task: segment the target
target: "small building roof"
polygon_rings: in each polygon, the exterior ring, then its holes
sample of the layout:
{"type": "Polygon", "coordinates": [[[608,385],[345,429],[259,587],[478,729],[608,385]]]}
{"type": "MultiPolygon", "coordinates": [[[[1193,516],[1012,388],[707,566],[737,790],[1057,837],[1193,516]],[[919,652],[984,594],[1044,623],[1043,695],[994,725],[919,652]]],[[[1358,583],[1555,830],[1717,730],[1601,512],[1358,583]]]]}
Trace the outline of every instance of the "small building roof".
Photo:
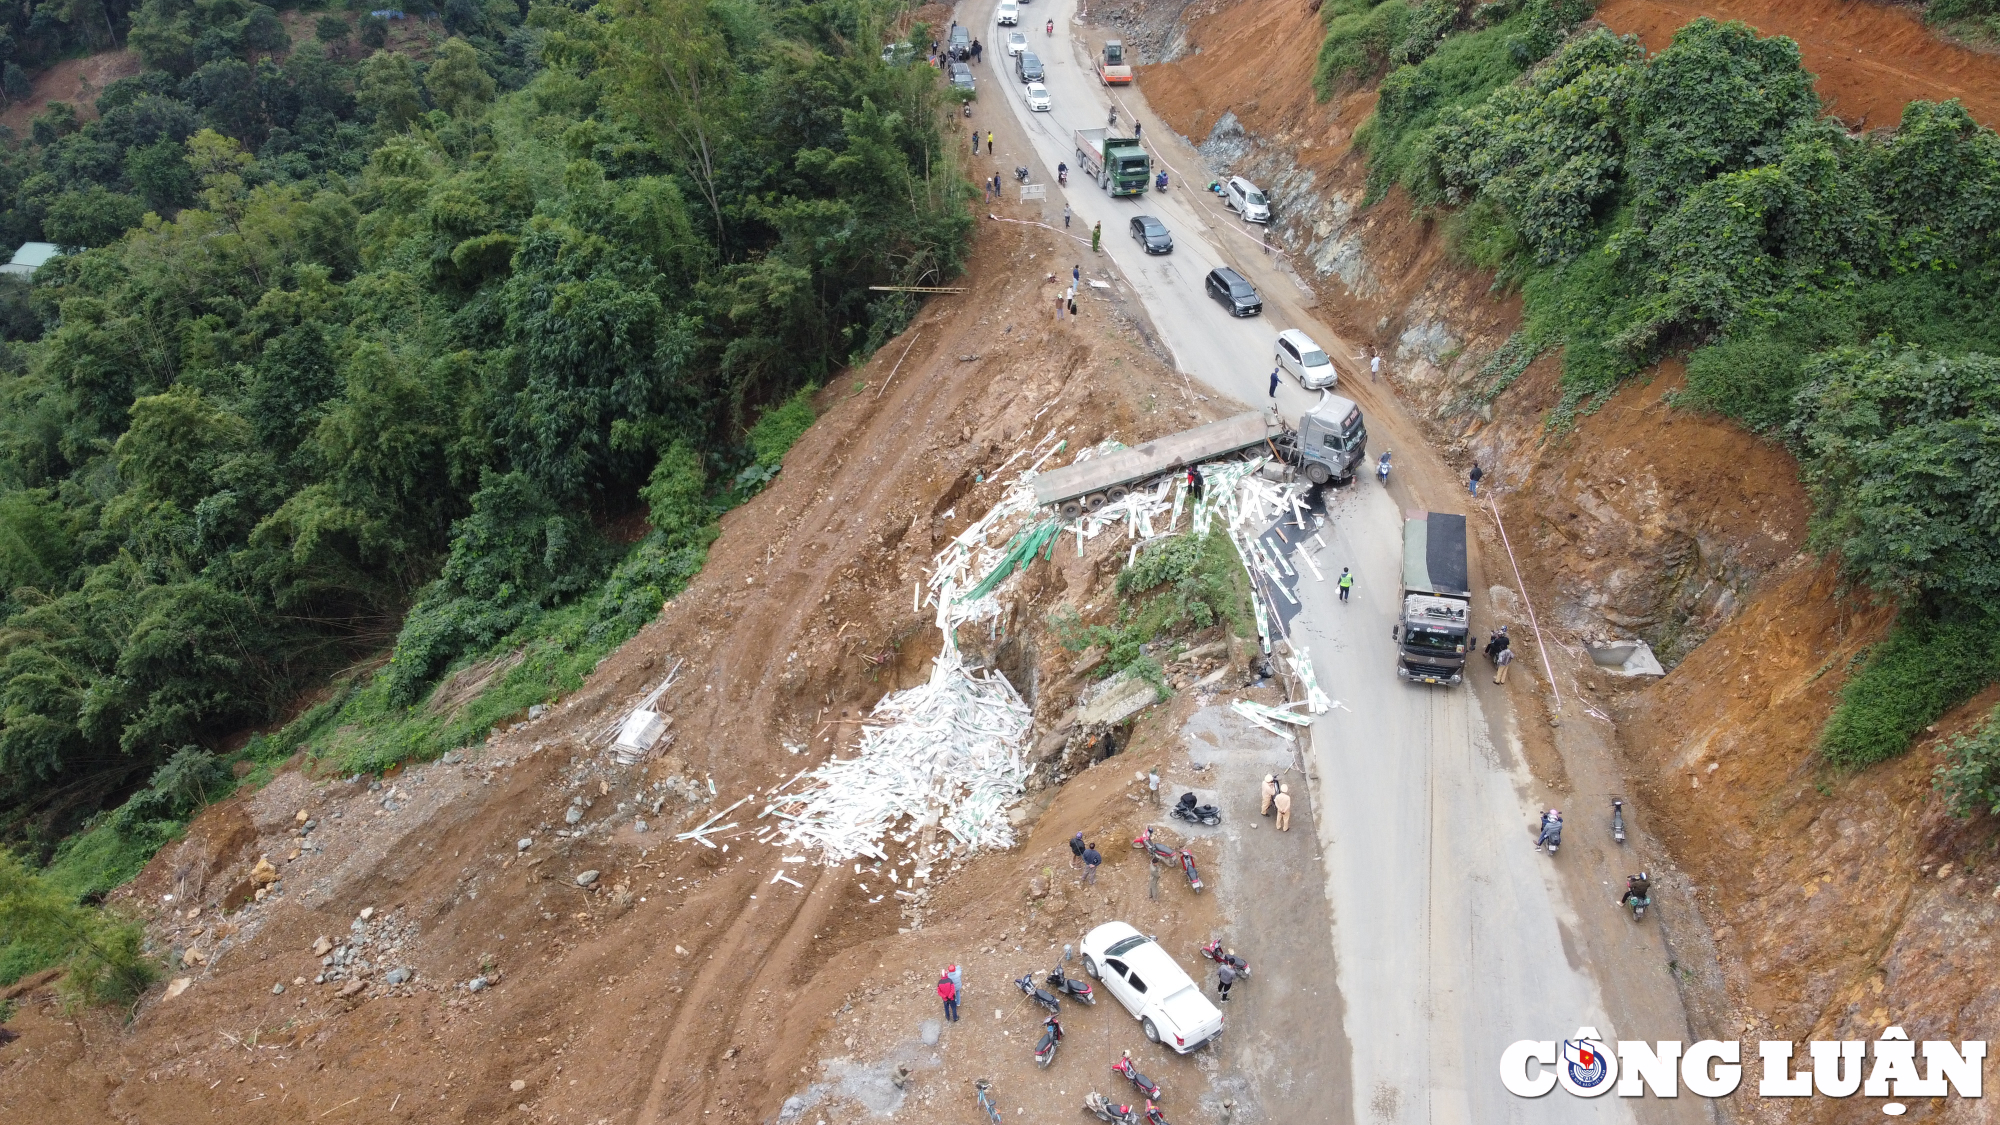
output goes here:
{"type": "Polygon", "coordinates": [[[0,274],[13,275],[31,279],[36,270],[54,258],[63,255],[59,245],[47,242],[26,242],[16,251],[10,262],[0,268],[0,274]]]}

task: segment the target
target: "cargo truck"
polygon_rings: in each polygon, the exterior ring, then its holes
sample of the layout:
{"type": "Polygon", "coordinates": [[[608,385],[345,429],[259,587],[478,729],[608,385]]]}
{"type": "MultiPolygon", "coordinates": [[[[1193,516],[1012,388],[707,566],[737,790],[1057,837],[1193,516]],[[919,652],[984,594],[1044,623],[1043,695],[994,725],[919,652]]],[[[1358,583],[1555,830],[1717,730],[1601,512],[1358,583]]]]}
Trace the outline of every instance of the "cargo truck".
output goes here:
{"type": "Polygon", "coordinates": [[[1055,509],[1063,519],[1072,519],[1125,498],[1132,490],[1155,486],[1160,480],[1204,462],[1261,451],[1297,469],[1317,485],[1331,480],[1352,481],[1357,466],[1365,459],[1367,434],[1358,405],[1330,393],[1300,419],[1296,429],[1287,425],[1276,412],[1250,412],[1040,474],[1034,482],[1037,504],[1055,509]]]}
{"type": "Polygon", "coordinates": [[[1150,177],[1150,157],[1136,138],[1112,136],[1106,128],[1078,129],[1075,136],[1076,152],[1080,174],[1095,180],[1112,196],[1144,195],[1148,189],[1150,177]]]}
{"type": "Polygon", "coordinates": [[[1470,643],[1469,621],[1470,591],[1468,576],[1465,515],[1408,510],[1404,530],[1404,551],[1401,613],[1391,635],[1397,642],[1397,676],[1412,681],[1441,686],[1461,683],[1470,643]]]}

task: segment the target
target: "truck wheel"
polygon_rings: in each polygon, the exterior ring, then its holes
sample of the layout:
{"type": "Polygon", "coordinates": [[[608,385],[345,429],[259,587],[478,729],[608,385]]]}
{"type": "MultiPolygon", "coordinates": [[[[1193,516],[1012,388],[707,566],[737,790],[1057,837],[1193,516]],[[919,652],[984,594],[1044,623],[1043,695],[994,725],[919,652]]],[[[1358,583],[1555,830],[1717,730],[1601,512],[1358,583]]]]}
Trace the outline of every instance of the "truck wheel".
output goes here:
{"type": "Polygon", "coordinates": [[[1156,1044],[1161,1041],[1159,1033],[1151,1018],[1142,1020],[1142,1029],[1148,1041],[1156,1044]]]}
{"type": "Polygon", "coordinates": [[[1109,489],[1106,494],[1108,503],[1117,503],[1125,499],[1129,494],[1129,490],[1126,486],[1120,485],[1109,489]]]}
{"type": "Polygon", "coordinates": [[[1331,477],[1331,473],[1327,467],[1315,462],[1308,465],[1305,470],[1305,475],[1313,485],[1325,485],[1331,477]]]}
{"type": "Polygon", "coordinates": [[[1062,503],[1059,509],[1060,516],[1065,520],[1074,520],[1083,514],[1083,506],[1080,501],[1073,499],[1062,503]]]}
{"type": "Polygon", "coordinates": [[[1087,510],[1093,513],[1103,508],[1107,502],[1107,496],[1102,493],[1094,493],[1084,498],[1084,505],[1087,510]]]}

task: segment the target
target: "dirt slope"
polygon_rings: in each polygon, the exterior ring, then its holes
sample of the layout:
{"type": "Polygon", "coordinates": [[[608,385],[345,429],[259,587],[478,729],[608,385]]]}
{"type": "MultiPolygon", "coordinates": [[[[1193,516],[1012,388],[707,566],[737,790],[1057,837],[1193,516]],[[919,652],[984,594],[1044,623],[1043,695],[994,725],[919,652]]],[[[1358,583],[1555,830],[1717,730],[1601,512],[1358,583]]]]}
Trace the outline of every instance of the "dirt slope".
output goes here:
{"type": "MultiPolygon", "coordinates": [[[[459,762],[437,763],[367,784],[288,773],[266,789],[204,813],[187,848],[167,851],[128,892],[164,950],[192,953],[186,990],[168,1000],[155,988],[125,1029],[107,1012],[61,1016],[44,981],[23,982],[18,1041],[0,1053],[0,1117],[47,1122],[205,1120],[227,1106],[242,1120],[395,1120],[670,1121],[765,1120],[809,1079],[815,1043],[840,1009],[935,968],[936,943],[897,942],[923,919],[883,891],[877,872],[812,868],[803,889],[772,882],[773,851],[736,832],[729,852],[670,841],[670,835],[850,744],[858,716],[885,691],[925,678],[936,635],[910,601],[935,550],[999,494],[987,477],[1016,449],[1056,428],[1076,447],[1113,435],[1135,441],[1212,418],[1231,407],[1194,399],[1147,348],[1145,326],[1124,316],[1120,289],[1083,288],[1083,318],[1054,323],[1045,277],[1085,256],[1052,231],[994,224],[982,230],[967,295],[940,299],[869,365],[823,392],[823,417],[791,453],[775,486],[728,517],[701,578],[572,697],[459,762]],[[671,751],[644,770],[608,767],[600,748],[608,727],[680,657],[690,664],[662,703],[674,717],[671,751]],[[224,913],[249,896],[248,867],[261,854],[281,869],[274,896],[224,913]],[[320,935],[369,964],[321,986],[320,935]],[[414,979],[391,984],[390,969],[414,969],[414,979]]],[[[1037,565],[1016,620],[1034,623],[1061,597],[1082,604],[1124,559],[1122,551],[1037,565]]],[[[939,891],[971,929],[1024,909],[1013,873],[939,891]]],[[[1060,675],[1064,652],[1015,651],[1030,700],[1060,715],[1076,692],[1060,675]]],[[[1062,837],[1037,838],[1031,850],[977,862],[1025,872],[1062,837]]],[[[1083,787],[1130,816],[1121,785],[1083,787]]],[[[981,965],[987,997],[997,971],[981,965]]]]}

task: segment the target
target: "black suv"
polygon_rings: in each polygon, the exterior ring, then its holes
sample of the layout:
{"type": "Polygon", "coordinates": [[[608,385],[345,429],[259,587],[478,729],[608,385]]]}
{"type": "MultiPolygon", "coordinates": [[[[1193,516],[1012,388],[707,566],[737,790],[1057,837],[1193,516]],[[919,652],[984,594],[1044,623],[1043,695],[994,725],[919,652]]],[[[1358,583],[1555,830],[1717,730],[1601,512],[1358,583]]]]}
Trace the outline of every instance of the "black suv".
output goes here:
{"type": "Polygon", "coordinates": [[[950,58],[956,60],[963,60],[969,58],[971,53],[971,39],[968,29],[963,26],[955,26],[950,30],[947,50],[950,58]]]}
{"type": "Polygon", "coordinates": [[[1161,254],[1170,253],[1173,248],[1173,241],[1170,232],[1157,218],[1147,215],[1133,217],[1130,224],[1132,237],[1139,242],[1148,254],[1161,254]]]}
{"type": "Polygon", "coordinates": [[[1045,77],[1043,65],[1035,53],[1024,49],[1017,57],[1017,73],[1022,82],[1043,81],[1045,77]]]}
{"type": "Polygon", "coordinates": [[[1205,280],[1208,294],[1222,304],[1233,316],[1244,317],[1258,315],[1262,308],[1261,300],[1253,286],[1237,272],[1228,267],[1220,267],[1210,271],[1205,280]]]}

